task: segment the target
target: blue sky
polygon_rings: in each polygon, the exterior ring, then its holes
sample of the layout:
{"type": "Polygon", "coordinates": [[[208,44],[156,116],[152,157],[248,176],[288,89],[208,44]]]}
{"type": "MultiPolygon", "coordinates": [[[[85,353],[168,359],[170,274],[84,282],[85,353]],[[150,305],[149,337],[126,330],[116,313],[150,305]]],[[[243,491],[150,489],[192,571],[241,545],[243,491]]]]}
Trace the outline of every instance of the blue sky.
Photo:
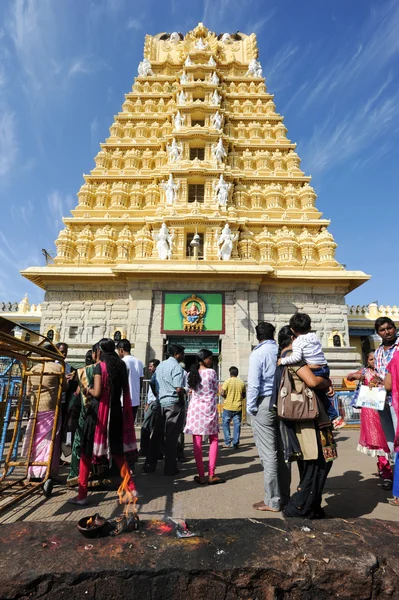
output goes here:
{"type": "Polygon", "coordinates": [[[277,110],[284,115],[289,138],[297,142],[304,172],[313,176],[313,185],[318,195],[318,208],[333,222],[330,228],[338,244],[337,258],[349,268],[369,272],[373,279],[347,297],[349,303],[366,304],[377,299],[381,304],[399,304],[399,284],[391,268],[399,262],[399,247],[395,233],[399,219],[397,192],[399,109],[399,3],[394,0],[313,0],[145,0],[1,0],[0,11],[0,301],[19,301],[26,291],[32,303],[41,301],[44,293],[19,275],[19,269],[43,264],[42,247],[54,252],[54,241],[63,225],[61,220],[77,203],[76,194],[83,182],[82,174],[92,170],[96,153],[133,82],[143,53],[144,35],[176,30],[186,33],[200,21],[216,32],[256,32],[267,89],[274,94],[277,110]]]}

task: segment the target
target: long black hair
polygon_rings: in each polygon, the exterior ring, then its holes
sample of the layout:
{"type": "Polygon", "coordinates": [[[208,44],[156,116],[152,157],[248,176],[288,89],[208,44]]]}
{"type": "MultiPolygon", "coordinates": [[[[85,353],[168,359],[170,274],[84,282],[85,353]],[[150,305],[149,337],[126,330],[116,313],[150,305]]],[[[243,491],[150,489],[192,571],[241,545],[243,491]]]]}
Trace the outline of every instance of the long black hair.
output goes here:
{"type": "Polygon", "coordinates": [[[108,383],[111,395],[121,395],[122,390],[128,386],[128,381],[126,365],[123,360],[119,358],[115,351],[115,343],[113,339],[109,338],[103,338],[98,343],[100,351],[100,360],[106,364],[106,366],[108,377],[108,383]]]}
{"type": "Polygon", "coordinates": [[[200,365],[204,363],[205,359],[212,357],[212,352],[206,349],[201,349],[196,356],[196,362],[191,366],[190,371],[188,377],[188,384],[191,389],[197,390],[201,383],[201,378],[199,372],[200,365]]]}
{"type": "Polygon", "coordinates": [[[279,347],[278,352],[278,356],[280,357],[283,350],[291,344],[293,335],[290,325],[286,325],[281,328],[278,333],[278,345],[279,347]]]}

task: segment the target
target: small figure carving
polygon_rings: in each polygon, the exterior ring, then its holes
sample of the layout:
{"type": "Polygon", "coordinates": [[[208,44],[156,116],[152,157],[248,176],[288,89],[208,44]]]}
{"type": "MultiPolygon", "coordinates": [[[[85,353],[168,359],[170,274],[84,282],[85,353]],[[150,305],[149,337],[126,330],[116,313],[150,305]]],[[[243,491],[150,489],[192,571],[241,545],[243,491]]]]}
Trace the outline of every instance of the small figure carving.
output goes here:
{"type": "Polygon", "coordinates": [[[142,62],[139,63],[138,68],[138,75],[141,76],[145,76],[154,75],[151,64],[148,58],[144,58],[142,62]]]}
{"type": "Polygon", "coordinates": [[[262,77],[262,70],[261,63],[254,58],[252,58],[248,66],[248,70],[245,76],[262,77]]]}
{"type": "Polygon", "coordinates": [[[232,43],[232,39],[230,34],[229,33],[225,33],[222,35],[221,42],[224,43],[232,43]]]}
{"type": "Polygon", "coordinates": [[[221,97],[216,89],[215,89],[211,96],[210,97],[210,102],[212,106],[220,106],[221,101],[222,97],[221,97]]]}
{"type": "Polygon", "coordinates": [[[215,193],[215,198],[219,206],[227,206],[229,192],[232,186],[232,184],[225,181],[221,173],[219,180],[213,182],[213,189],[215,193]]]}
{"type": "Polygon", "coordinates": [[[177,32],[173,32],[170,36],[169,40],[171,41],[169,42],[176,44],[180,42],[180,37],[178,33],[177,32]]]}
{"type": "Polygon", "coordinates": [[[214,115],[211,116],[211,122],[213,126],[215,129],[220,130],[222,127],[223,119],[223,115],[220,114],[218,110],[214,115]]]}
{"type": "Polygon", "coordinates": [[[224,148],[222,137],[221,139],[220,137],[218,142],[212,145],[212,155],[216,162],[222,162],[225,157],[226,159],[227,155],[227,154],[224,148]]]}
{"type": "Polygon", "coordinates": [[[193,65],[190,55],[187,55],[187,57],[185,61],[184,66],[191,66],[193,65]]]}
{"type": "Polygon", "coordinates": [[[218,233],[216,233],[216,238],[218,249],[218,258],[225,261],[229,260],[231,256],[234,242],[238,240],[238,233],[232,234],[231,230],[228,224],[226,223],[219,237],[218,233]]]}
{"type": "Polygon", "coordinates": [[[216,66],[216,62],[213,57],[212,55],[209,59],[208,64],[210,66],[216,66]]]}
{"type": "Polygon", "coordinates": [[[199,50],[205,50],[208,46],[208,44],[204,41],[202,37],[199,37],[195,43],[195,48],[199,50]]]}
{"type": "Polygon", "coordinates": [[[182,144],[177,144],[176,140],[174,137],[171,145],[167,145],[167,149],[169,161],[171,163],[179,161],[181,158],[183,150],[182,144]]]}
{"type": "Polygon", "coordinates": [[[176,115],[173,117],[174,121],[174,127],[175,131],[180,131],[180,130],[184,124],[186,117],[185,115],[181,115],[180,111],[178,111],[176,115]]]}
{"type": "Polygon", "coordinates": [[[171,173],[167,182],[162,181],[160,185],[165,192],[166,202],[167,205],[173,205],[177,198],[177,193],[180,186],[180,182],[175,183],[172,173],[171,173]]]}
{"type": "Polygon", "coordinates": [[[180,84],[183,85],[188,83],[189,82],[188,77],[184,69],[180,77],[180,84]]]}
{"type": "Polygon", "coordinates": [[[218,85],[220,80],[219,79],[219,78],[215,71],[214,71],[210,79],[210,83],[213,85],[218,85]]]}
{"type": "Polygon", "coordinates": [[[159,259],[164,260],[171,258],[173,241],[174,237],[174,232],[172,229],[170,234],[169,231],[165,223],[163,223],[160,228],[158,232],[152,232],[153,237],[157,244],[157,250],[159,259]]]}
{"type": "Polygon", "coordinates": [[[178,103],[178,104],[182,105],[186,104],[187,97],[184,91],[185,90],[181,90],[177,97],[178,103]]]}

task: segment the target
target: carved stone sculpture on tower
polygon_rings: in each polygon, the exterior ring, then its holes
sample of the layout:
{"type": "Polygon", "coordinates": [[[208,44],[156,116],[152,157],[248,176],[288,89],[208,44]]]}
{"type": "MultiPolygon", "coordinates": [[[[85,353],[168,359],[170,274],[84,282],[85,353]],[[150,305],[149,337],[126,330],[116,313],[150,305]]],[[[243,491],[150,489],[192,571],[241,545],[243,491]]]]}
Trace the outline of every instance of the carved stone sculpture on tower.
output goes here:
{"type": "Polygon", "coordinates": [[[210,79],[210,83],[213,85],[219,85],[219,81],[220,81],[218,76],[216,72],[214,71],[210,79]]]}
{"type": "Polygon", "coordinates": [[[220,105],[222,98],[216,89],[215,89],[211,96],[210,97],[210,104],[213,106],[220,106],[220,105]]]}
{"type": "Polygon", "coordinates": [[[167,149],[169,161],[170,163],[178,162],[181,158],[183,150],[182,144],[177,143],[175,138],[173,138],[172,143],[171,145],[167,145],[167,149]]]}
{"type": "Polygon", "coordinates": [[[223,174],[221,174],[219,180],[213,182],[213,188],[215,196],[215,199],[219,206],[226,206],[228,201],[229,192],[232,186],[232,183],[227,183],[224,179],[223,174]]]}
{"type": "Polygon", "coordinates": [[[262,77],[262,70],[261,63],[254,58],[249,62],[248,69],[246,75],[246,76],[261,77],[262,77]]]}
{"type": "Polygon", "coordinates": [[[216,66],[216,62],[213,57],[212,55],[209,59],[208,64],[210,66],[216,66]]]}
{"type": "Polygon", "coordinates": [[[178,104],[181,105],[182,105],[186,104],[187,98],[186,94],[185,94],[184,90],[181,90],[178,95],[177,98],[178,104]]]}
{"type": "Polygon", "coordinates": [[[185,115],[181,115],[180,111],[178,111],[176,115],[173,117],[174,125],[174,130],[176,131],[180,131],[180,130],[184,124],[186,117],[185,115]]]}
{"type": "Polygon", "coordinates": [[[189,81],[188,77],[184,69],[180,77],[180,84],[183,85],[188,83],[189,81]]]}
{"type": "Polygon", "coordinates": [[[217,163],[222,162],[227,156],[226,150],[225,149],[223,145],[223,141],[220,137],[218,142],[212,145],[212,155],[214,159],[217,163]]]}
{"type": "Polygon", "coordinates": [[[148,58],[144,58],[143,61],[140,62],[138,66],[138,75],[146,77],[144,76],[154,75],[151,64],[148,58]]]}
{"type": "Polygon", "coordinates": [[[166,204],[169,205],[173,205],[177,198],[177,193],[180,186],[180,182],[175,183],[172,173],[171,173],[167,182],[162,181],[160,185],[165,192],[166,204]]]}
{"type": "Polygon", "coordinates": [[[163,223],[160,228],[158,232],[153,232],[153,237],[155,241],[157,246],[157,250],[159,259],[164,260],[171,258],[174,235],[173,229],[170,233],[165,223],[163,223]]]}
{"type": "Polygon", "coordinates": [[[232,233],[228,223],[226,223],[220,235],[217,231],[216,236],[216,240],[218,248],[218,256],[219,260],[225,261],[230,260],[233,248],[233,244],[238,238],[238,233],[234,234],[232,233]]]}
{"type": "Polygon", "coordinates": [[[203,50],[207,49],[208,45],[203,39],[202,37],[199,37],[195,43],[195,48],[198,50],[203,50]]]}
{"type": "Polygon", "coordinates": [[[170,36],[169,41],[174,44],[176,44],[180,42],[181,41],[180,38],[179,34],[177,32],[173,32],[170,36]]]}
{"type": "Polygon", "coordinates": [[[211,116],[211,120],[210,118],[212,124],[215,129],[219,130],[222,128],[223,120],[223,115],[220,114],[218,110],[216,113],[211,116]]]}
{"type": "Polygon", "coordinates": [[[190,55],[187,55],[187,57],[184,63],[184,66],[191,66],[193,65],[190,55]]]}
{"type": "Polygon", "coordinates": [[[230,34],[228,33],[224,33],[221,38],[221,42],[227,44],[228,44],[232,43],[232,39],[230,34]]]}

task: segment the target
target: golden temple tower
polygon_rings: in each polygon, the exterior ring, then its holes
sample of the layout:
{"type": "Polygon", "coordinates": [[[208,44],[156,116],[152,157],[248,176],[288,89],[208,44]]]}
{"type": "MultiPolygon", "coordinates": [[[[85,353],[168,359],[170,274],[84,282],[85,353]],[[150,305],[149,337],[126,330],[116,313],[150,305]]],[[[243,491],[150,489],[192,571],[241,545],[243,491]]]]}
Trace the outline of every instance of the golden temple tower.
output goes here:
{"type": "Polygon", "coordinates": [[[155,355],[162,360],[167,342],[184,342],[188,356],[202,346],[211,348],[223,361],[223,377],[231,364],[238,364],[244,377],[248,356],[255,341],[254,327],[259,320],[268,320],[281,327],[296,309],[307,312],[328,351],[334,372],[346,372],[358,359],[349,345],[345,295],[368,278],[363,272],[348,271],[334,259],[336,244],[328,229],[329,223],[315,207],[316,195],[300,165],[300,160],[265,83],[254,34],[214,34],[201,23],[186,35],[163,33],[145,38],[144,56],[132,87],[110,129],[110,135],[95,158],[95,166],[78,193],[78,203],[56,240],[57,255],[52,265],[28,268],[23,274],[46,290],[42,323],[43,333],[50,329],[72,346],[76,358],[82,356],[88,345],[103,336],[128,337],[135,345],[135,353],[145,362],[155,355]]]}

